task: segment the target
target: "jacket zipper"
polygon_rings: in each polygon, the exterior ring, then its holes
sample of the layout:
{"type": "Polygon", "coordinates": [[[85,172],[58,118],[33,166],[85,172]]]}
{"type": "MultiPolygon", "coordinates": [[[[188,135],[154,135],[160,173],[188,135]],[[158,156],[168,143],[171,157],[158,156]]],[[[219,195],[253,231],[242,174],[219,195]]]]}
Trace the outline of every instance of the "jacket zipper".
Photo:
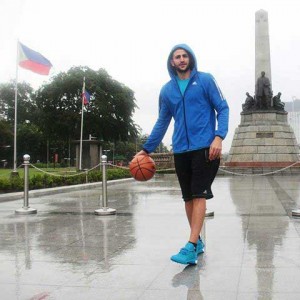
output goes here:
{"type": "Polygon", "coordinates": [[[190,143],[187,127],[186,118],[185,101],[185,95],[186,91],[188,88],[190,84],[192,78],[191,77],[187,86],[183,95],[181,93],[179,85],[177,81],[178,80],[175,80],[180,94],[182,98],[183,104],[183,108],[184,120],[186,136],[188,148],[188,151],[190,147],[190,143]]]}

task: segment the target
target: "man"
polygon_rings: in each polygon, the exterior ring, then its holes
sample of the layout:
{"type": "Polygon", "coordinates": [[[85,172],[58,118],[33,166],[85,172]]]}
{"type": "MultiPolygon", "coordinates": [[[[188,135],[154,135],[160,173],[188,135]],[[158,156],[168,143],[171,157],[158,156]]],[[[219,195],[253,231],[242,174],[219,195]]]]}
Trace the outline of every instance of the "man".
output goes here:
{"type": "Polygon", "coordinates": [[[197,61],[193,52],[186,44],[181,44],[174,47],[169,55],[167,65],[171,80],[161,88],[159,100],[159,115],[154,127],[142,150],[137,155],[152,153],[162,140],[173,116],[175,122],[172,142],[174,155],[175,167],[181,189],[187,217],[190,227],[190,235],[187,244],[177,254],[172,256],[170,260],[184,264],[197,264],[197,255],[204,252],[204,245],[200,237],[201,229],[204,221],[206,208],[206,200],[213,197],[211,186],[219,166],[222,147],[222,141],[228,132],[228,122],[229,108],[215,80],[210,74],[197,71],[197,61]],[[216,129],[216,117],[219,123],[216,129]]]}
{"type": "Polygon", "coordinates": [[[265,73],[263,70],[261,73],[261,77],[258,78],[256,84],[255,96],[258,102],[257,104],[258,108],[267,108],[272,105],[271,104],[272,93],[271,86],[269,78],[265,77],[265,73]]]}

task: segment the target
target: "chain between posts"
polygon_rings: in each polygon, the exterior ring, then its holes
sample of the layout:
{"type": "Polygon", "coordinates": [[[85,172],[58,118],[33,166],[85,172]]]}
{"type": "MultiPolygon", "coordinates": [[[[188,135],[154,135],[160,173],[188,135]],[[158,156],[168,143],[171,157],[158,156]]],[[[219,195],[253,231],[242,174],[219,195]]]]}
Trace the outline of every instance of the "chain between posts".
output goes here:
{"type": "MultiPolygon", "coordinates": [[[[249,174],[233,172],[226,170],[221,167],[219,167],[219,170],[225,173],[227,173],[233,175],[249,177],[261,176],[265,176],[278,173],[292,167],[300,162],[295,162],[288,166],[281,169],[270,172],[258,174],[249,174]]],[[[292,216],[297,218],[300,217],[300,209],[294,209],[296,210],[292,210],[292,216]]],[[[214,212],[212,211],[208,212],[206,212],[206,217],[210,217],[214,216],[214,212]]],[[[110,163],[109,165],[114,167],[124,169],[128,169],[128,168],[115,165],[114,165],[110,163]]],[[[167,169],[161,169],[159,170],[166,171],[175,171],[175,168],[171,168],[167,169]]],[[[203,225],[203,229],[205,235],[205,221],[203,225]]]]}
{"type": "MultiPolygon", "coordinates": [[[[253,174],[239,173],[226,170],[219,166],[219,170],[225,173],[238,176],[252,177],[259,176],[265,176],[275,174],[281,172],[290,168],[299,163],[300,162],[294,162],[294,163],[281,169],[270,172],[257,174],[253,174]]],[[[68,175],[54,174],[41,169],[37,167],[33,164],[29,163],[30,166],[43,173],[47,174],[51,176],[62,177],[73,177],[82,175],[86,175],[87,177],[87,173],[97,168],[103,164],[101,163],[100,163],[93,167],[83,172],[78,173],[70,175],[68,175]]],[[[127,170],[129,170],[129,167],[120,166],[110,163],[106,163],[107,166],[111,166],[117,168],[127,170]]],[[[175,171],[175,168],[167,168],[165,169],[160,169],[160,171],[175,171]]],[[[18,167],[18,168],[22,166],[23,164],[18,167]]],[[[0,176],[4,176],[5,174],[4,175],[0,175],[0,176]]]]}
{"type": "MultiPolygon", "coordinates": [[[[219,170],[225,173],[227,173],[233,175],[249,177],[261,176],[265,176],[275,174],[283,171],[294,166],[295,165],[299,163],[300,162],[295,162],[290,165],[285,167],[281,169],[270,172],[257,174],[250,174],[233,172],[226,170],[221,167],[219,167],[219,170]]],[[[116,165],[109,163],[107,164],[110,165],[110,166],[122,169],[128,169],[130,168],[126,167],[116,165]]],[[[166,169],[158,169],[161,171],[175,171],[175,168],[168,168],[166,169]]]]}
{"type": "MultiPolygon", "coordinates": [[[[40,169],[36,167],[30,163],[30,156],[26,154],[23,156],[24,162],[23,164],[24,168],[24,203],[22,208],[16,210],[15,213],[20,214],[32,214],[37,213],[37,209],[30,208],[29,203],[29,199],[28,195],[29,189],[29,165],[36,169],[52,176],[69,177],[77,176],[85,174],[86,178],[86,184],[88,181],[88,172],[99,167],[102,164],[102,208],[95,210],[95,214],[100,215],[108,215],[115,214],[116,210],[107,207],[107,165],[114,167],[127,170],[130,168],[111,164],[113,163],[107,163],[107,156],[103,154],[101,162],[92,168],[83,172],[71,175],[67,175],[53,174],[40,169]]],[[[270,172],[259,174],[252,174],[238,173],[225,170],[220,166],[219,170],[232,175],[245,176],[249,177],[260,176],[265,176],[278,173],[287,169],[299,163],[300,162],[295,162],[288,166],[281,169],[270,172]]],[[[300,216],[299,210],[293,210],[292,213],[293,216],[300,216]]],[[[163,171],[175,171],[175,168],[170,168],[168,169],[160,169],[163,171]]]]}

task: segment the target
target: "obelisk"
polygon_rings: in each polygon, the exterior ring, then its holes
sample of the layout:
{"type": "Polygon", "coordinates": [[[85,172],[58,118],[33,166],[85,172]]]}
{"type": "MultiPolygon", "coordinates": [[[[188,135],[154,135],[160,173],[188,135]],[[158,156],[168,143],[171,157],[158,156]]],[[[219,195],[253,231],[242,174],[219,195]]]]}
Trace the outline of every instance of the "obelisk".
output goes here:
{"type": "Polygon", "coordinates": [[[246,168],[248,172],[259,172],[268,173],[268,170],[280,170],[287,167],[292,166],[299,163],[299,147],[292,128],[287,121],[287,117],[288,113],[284,110],[284,103],[280,101],[281,93],[274,93],[271,82],[271,71],[270,48],[269,33],[268,14],[265,10],[260,10],[255,13],[255,95],[251,95],[247,92],[247,97],[244,104],[242,104],[241,121],[238,127],[236,128],[231,147],[225,166],[235,168],[239,167],[246,168]]]}
{"type": "Polygon", "coordinates": [[[255,84],[257,80],[261,75],[261,72],[264,71],[265,72],[265,76],[269,78],[271,84],[272,86],[271,75],[271,71],[270,48],[269,32],[268,17],[268,12],[264,10],[260,10],[255,13],[255,84]]]}

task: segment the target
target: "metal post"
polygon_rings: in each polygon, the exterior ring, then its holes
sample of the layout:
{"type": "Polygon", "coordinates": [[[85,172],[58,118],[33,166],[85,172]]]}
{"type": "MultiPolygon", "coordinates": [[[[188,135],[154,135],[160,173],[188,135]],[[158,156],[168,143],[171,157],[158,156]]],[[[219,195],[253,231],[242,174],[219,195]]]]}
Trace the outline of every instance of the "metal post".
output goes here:
{"type": "Polygon", "coordinates": [[[19,209],[16,210],[15,213],[20,214],[33,214],[37,213],[37,209],[31,208],[29,206],[29,199],[28,195],[29,191],[29,166],[30,156],[27,154],[26,153],[23,157],[24,163],[23,161],[24,171],[24,200],[23,207],[19,209]]]}
{"type": "Polygon", "coordinates": [[[206,220],[204,219],[200,234],[201,238],[206,245],[206,220]]]}
{"type": "Polygon", "coordinates": [[[206,209],[205,217],[203,223],[202,229],[201,230],[200,235],[206,246],[207,248],[206,233],[206,218],[213,217],[214,217],[214,211],[207,211],[206,209]]]}
{"type": "Polygon", "coordinates": [[[100,170],[101,172],[102,170],[102,144],[100,144],[99,160],[100,170]]]}
{"type": "Polygon", "coordinates": [[[214,215],[214,211],[206,211],[205,217],[213,217],[214,215]]]}
{"type": "Polygon", "coordinates": [[[107,178],[106,173],[107,157],[106,155],[102,155],[102,197],[102,208],[95,210],[95,214],[98,215],[111,215],[116,213],[116,209],[110,208],[107,207],[107,178]]]}
{"type": "Polygon", "coordinates": [[[297,209],[292,211],[292,216],[296,217],[300,217],[300,209],[297,209]]]}

